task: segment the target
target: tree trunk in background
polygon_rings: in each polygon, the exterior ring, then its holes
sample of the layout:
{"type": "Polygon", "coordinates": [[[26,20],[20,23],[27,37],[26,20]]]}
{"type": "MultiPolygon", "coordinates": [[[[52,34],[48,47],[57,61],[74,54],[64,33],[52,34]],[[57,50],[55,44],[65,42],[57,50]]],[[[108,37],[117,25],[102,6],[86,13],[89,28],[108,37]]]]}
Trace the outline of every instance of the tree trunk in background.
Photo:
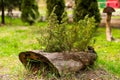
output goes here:
{"type": "Polygon", "coordinates": [[[1,23],[4,24],[5,24],[4,14],[5,16],[4,11],[4,0],[1,0],[1,8],[2,10],[1,21],[2,19],[1,23]]]}
{"type": "Polygon", "coordinates": [[[111,25],[110,27],[111,19],[111,15],[113,14],[107,13],[106,22],[106,37],[107,41],[112,41],[113,39],[111,31],[111,25]]]}

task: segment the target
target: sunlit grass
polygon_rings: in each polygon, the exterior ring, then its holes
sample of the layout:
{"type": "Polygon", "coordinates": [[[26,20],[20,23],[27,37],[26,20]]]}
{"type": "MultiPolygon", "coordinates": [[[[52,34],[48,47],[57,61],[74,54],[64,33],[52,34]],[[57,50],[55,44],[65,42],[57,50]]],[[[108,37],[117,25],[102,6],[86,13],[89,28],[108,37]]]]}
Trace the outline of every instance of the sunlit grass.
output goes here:
{"type": "Polygon", "coordinates": [[[1,35],[0,40],[0,47],[1,45],[0,50],[0,55],[8,55],[15,54],[21,51],[32,49],[37,49],[39,48],[39,44],[36,43],[38,43],[36,39],[36,36],[35,35],[37,34],[31,33],[31,29],[28,27],[21,27],[23,26],[17,27],[13,27],[9,26],[11,27],[4,27],[0,28],[3,30],[1,31],[0,32],[0,37],[1,35]]]}
{"type": "MultiPolygon", "coordinates": [[[[38,37],[39,39],[40,34],[39,34],[41,30],[40,27],[46,27],[47,25],[47,23],[46,22],[42,22],[32,25],[34,26],[29,26],[28,24],[23,22],[19,19],[15,18],[11,18],[7,17],[5,18],[6,24],[7,25],[1,26],[0,27],[0,75],[6,75],[6,74],[10,75],[10,80],[24,80],[25,75],[25,69],[21,62],[19,60],[19,56],[18,58],[19,53],[23,51],[34,50],[39,50],[41,45],[39,45],[39,43],[37,40],[38,37]]],[[[98,59],[96,63],[96,65],[107,70],[108,71],[116,75],[120,76],[120,42],[112,41],[114,42],[107,42],[106,39],[105,32],[105,28],[99,28],[97,32],[96,31],[95,43],[93,46],[95,49],[98,55],[98,59]]],[[[43,5],[39,5],[39,10],[41,15],[45,16],[46,15],[46,11],[45,2],[46,1],[40,0],[40,4],[42,4],[43,5]]],[[[115,29],[115,27],[112,31],[113,35],[114,38],[119,39],[120,39],[120,29],[115,29]]],[[[67,10],[68,14],[72,14],[72,10],[67,10]]],[[[113,16],[112,18],[118,19],[120,16],[113,16]]],[[[100,9],[101,13],[102,13],[103,9],[100,9]]],[[[1,22],[1,17],[0,20],[1,22]]]]}
{"type": "MultiPolygon", "coordinates": [[[[19,25],[19,26],[28,25],[27,23],[22,22],[20,18],[19,19],[17,18],[5,16],[5,22],[6,26],[12,26],[10,25],[14,26],[19,25]]],[[[1,22],[1,17],[0,20],[1,22]]]]}
{"type": "Polygon", "coordinates": [[[22,71],[24,69],[22,65],[22,63],[21,65],[18,57],[19,56],[13,55],[8,56],[4,57],[6,56],[2,57],[4,56],[0,56],[1,62],[0,61],[1,66],[0,66],[2,69],[1,71],[0,69],[0,74],[16,74],[17,72],[17,75],[20,69],[22,71]]]}
{"type": "MultiPolygon", "coordinates": [[[[18,56],[20,52],[31,50],[39,50],[41,45],[39,43],[36,39],[40,37],[41,27],[43,27],[43,28],[47,26],[47,24],[46,22],[42,22],[35,24],[32,26],[27,25],[23,23],[20,23],[20,26],[19,24],[20,20],[19,19],[17,20],[13,19],[12,23],[16,23],[14,24],[8,24],[0,27],[0,75],[9,74],[14,75],[16,76],[10,76],[12,77],[11,80],[23,80],[25,69],[21,62],[19,60],[18,56]]],[[[93,46],[95,49],[98,55],[98,59],[96,63],[97,65],[98,66],[103,68],[110,72],[119,76],[120,76],[120,42],[115,41],[111,42],[107,42],[106,39],[105,32],[105,28],[99,28],[97,32],[96,31],[95,43],[93,46]]],[[[120,29],[116,29],[114,28],[112,29],[113,37],[116,39],[120,39],[120,33],[119,35],[120,29]]],[[[69,24],[68,26],[70,26],[69,24]]]]}
{"type": "Polygon", "coordinates": [[[47,24],[46,23],[42,23],[38,26],[35,26],[36,24],[33,26],[28,26],[20,25],[22,26],[8,25],[9,24],[0,27],[0,75],[6,75],[4,76],[8,75],[11,80],[24,80],[21,78],[23,78],[25,73],[25,69],[21,62],[19,60],[19,56],[18,58],[19,53],[23,51],[34,50],[39,50],[40,48],[39,42],[37,40],[38,37],[40,36],[38,32],[40,31],[39,27],[43,27],[47,24]]]}
{"type": "MultiPolygon", "coordinates": [[[[120,42],[116,41],[110,42],[106,41],[105,30],[105,28],[101,28],[99,29],[98,29],[97,33],[98,35],[96,37],[96,44],[95,42],[94,46],[97,52],[98,56],[98,60],[97,64],[102,67],[113,73],[114,73],[120,76],[119,73],[120,75],[120,69],[119,71],[120,67],[120,42]]],[[[112,33],[115,39],[120,39],[120,33],[119,35],[120,29],[114,29],[113,28],[112,33]]]]}

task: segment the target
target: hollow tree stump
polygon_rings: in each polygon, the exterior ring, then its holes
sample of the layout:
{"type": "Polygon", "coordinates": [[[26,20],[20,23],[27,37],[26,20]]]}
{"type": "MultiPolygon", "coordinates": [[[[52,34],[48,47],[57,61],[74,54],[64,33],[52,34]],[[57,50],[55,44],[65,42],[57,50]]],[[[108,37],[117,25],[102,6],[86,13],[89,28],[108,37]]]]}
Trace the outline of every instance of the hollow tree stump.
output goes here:
{"type": "Polygon", "coordinates": [[[93,64],[97,57],[96,53],[92,52],[72,52],[58,53],[60,52],[49,53],[41,51],[25,51],[27,52],[22,52],[19,54],[19,58],[23,65],[27,68],[29,67],[29,70],[33,72],[40,72],[38,71],[45,73],[49,73],[49,72],[60,76],[63,72],[64,74],[69,73],[73,73],[78,71],[86,67],[86,66],[91,65],[93,64]]]}

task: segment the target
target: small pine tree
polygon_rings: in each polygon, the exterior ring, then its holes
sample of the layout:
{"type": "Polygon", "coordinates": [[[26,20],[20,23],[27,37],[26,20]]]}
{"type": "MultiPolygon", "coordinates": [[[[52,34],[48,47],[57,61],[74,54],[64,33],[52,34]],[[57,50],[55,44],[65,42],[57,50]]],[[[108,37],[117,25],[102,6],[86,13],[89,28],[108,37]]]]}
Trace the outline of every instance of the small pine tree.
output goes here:
{"type": "Polygon", "coordinates": [[[72,51],[85,51],[91,40],[94,35],[94,34],[96,27],[95,19],[93,18],[94,17],[90,18],[87,16],[82,20],[81,20],[74,25],[72,26],[66,26],[67,22],[67,16],[66,18],[67,12],[63,13],[62,18],[61,24],[58,23],[57,17],[55,13],[54,12],[53,14],[54,10],[49,17],[48,20],[48,27],[45,28],[40,30],[41,35],[39,39],[38,39],[40,43],[41,47],[41,49],[44,49],[44,51],[49,52],[55,52],[72,51]],[[43,31],[45,32],[42,32],[43,31]],[[44,46],[46,47],[43,47],[44,46]]]}
{"type": "Polygon", "coordinates": [[[22,6],[21,9],[22,7],[21,12],[22,10],[21,18],[23,22],[28,22],[31,26],[35,21],[36,23],[36,21],[39,17],[38,4],[37,6],[36,0],[23,0],[22,2],[22,6]]]}
{"type": "Polygon", "coordinates": [[[74,21],[77,22],[81,19],[85,19],[84,18],[87,14],[89,18],[90,17],[94,16],[97,23],[98,22],[99,23],[101,19],[100,18],[100,13],[99,12],[97,0],[84,0],[86,1],[82,0],[75,0],[75,4],[74,15],[74,21]]]}
{"type": "Polygon", "coordinates": [[[65,5],[65,4],[64,0],[46,0],[47,8],[47,16],[49,17],[51,13],[52,12],[54,7],[56,7],[54,11],[55,15],[56,13],[57,19],[59,22],[60,24],[62,19],[61,17],[64,11],[65,5]]]}

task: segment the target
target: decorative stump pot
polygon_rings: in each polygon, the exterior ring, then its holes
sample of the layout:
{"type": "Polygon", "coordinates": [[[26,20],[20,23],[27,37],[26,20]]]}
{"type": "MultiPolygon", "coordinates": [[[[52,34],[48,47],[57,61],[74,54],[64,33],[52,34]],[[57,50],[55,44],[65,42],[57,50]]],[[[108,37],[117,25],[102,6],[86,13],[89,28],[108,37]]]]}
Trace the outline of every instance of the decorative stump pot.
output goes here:
{"type": "Polygon", "coordinates": [[[92,65],[96,59],[97,58],[97,54],[93,52],[62,52],[64,53],[60,52],[49,53],[41,51],[36,51],[36,50],[34,51],[30,51],[22,52],[19,54],[19,58],[22,63],[28,70],[29,67],[29,70],[35,73],[38,73],[39,71],[43,73],[52,73],[59,76],[63,73],[63,74],[72,73],[76,72],[86,67],[87,66],[92,65]]]}

